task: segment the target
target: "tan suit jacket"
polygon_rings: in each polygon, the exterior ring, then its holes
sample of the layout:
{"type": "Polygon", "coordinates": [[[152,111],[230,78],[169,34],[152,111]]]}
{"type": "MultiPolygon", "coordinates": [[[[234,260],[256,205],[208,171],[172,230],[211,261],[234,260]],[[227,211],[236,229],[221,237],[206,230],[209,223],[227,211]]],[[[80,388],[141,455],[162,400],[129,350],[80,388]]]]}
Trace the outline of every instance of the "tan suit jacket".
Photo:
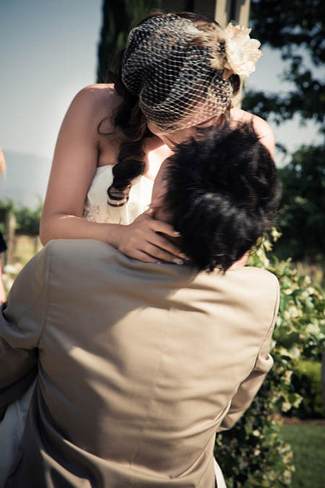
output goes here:
{"type": "Polygon", "coordinates": [[[213,453],[216,433],[232,427],[249,406],[274,362],[270,352],[272,335],[278,308],[279,285],[275,276],[263,269],[248,267],[231,270],[224,275],[218,272],[198,274],[192,267],[169,264],[148,264],[128,258],[102,242],[91,240],[52,240],[25,266],[15,282],[6,305],[2,306],[0,329],[0,411],[21,395],[37,374],[37,381],[23,439],[22,448],[6,486],[17,488],[69,487],[148,488],[162,487],[215,488],[213,453]]]}

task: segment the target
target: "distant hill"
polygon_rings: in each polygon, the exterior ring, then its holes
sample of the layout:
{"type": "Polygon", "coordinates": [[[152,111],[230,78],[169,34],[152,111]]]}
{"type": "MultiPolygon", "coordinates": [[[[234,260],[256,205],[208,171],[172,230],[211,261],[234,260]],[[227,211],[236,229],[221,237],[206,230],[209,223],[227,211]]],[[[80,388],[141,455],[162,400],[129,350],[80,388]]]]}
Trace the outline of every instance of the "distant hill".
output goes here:
{"type": "Polygon", "coordinates": [[[5,176],[0,176],[0,201],[8,198],[12,199],[16,204],[35,208],[38,204],[40,200],[44,201],[50,170],[51,162],[49,159],[32,154],[4,150],[7,166],[7,171],[5,176]]]}

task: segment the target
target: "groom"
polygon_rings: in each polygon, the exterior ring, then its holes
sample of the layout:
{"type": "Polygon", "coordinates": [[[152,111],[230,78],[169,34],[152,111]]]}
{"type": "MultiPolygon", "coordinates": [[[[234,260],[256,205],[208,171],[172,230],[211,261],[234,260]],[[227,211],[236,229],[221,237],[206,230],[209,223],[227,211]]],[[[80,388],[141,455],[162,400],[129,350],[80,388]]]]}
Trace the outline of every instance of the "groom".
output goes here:
{"type": "Polygon", "coordinates": [[[152,210],[157,218],[170,222],[180,233],[178,244],[190,260],[185,265],[144,263],[129,258],[102,242],[93,240],[52,240],[27,264],[16,279],[0,316],[0,419],[10,404],[21,397],[36,376],[37,380],[20,451],[5,486],[17,488],[76,487],[120,488],[129,487],[196,487],[213,488],[215,484],[213,457],[216,433],[232,427],[248,408],[273,364],[270,347],[278,309],[279,286],[275,276],[261,268],[237,267],[234,263],[250,249],[269,225],[278,200],[276,170],[272,159],[249,125],[237,129],[209,130],[202,140],[192,140],[179,146],[174,156],[165,161],[155,181],[152,200],[152,210]]]}

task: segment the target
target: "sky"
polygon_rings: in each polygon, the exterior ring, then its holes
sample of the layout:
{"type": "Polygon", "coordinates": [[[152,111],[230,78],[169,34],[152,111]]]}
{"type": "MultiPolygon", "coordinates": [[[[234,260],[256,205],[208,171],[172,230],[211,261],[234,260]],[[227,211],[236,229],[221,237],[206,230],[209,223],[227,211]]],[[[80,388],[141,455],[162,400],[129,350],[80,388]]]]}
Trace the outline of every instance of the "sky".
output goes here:
{"type": "MultiPolygon", "coordinates": [[[[101,0],[0,0],[0,145],[3,149],[31,153],[51,160],[59,128],[65,113],[74,95],[83,87],[96,81],[97,46],[101,24],[101,0]]],[[[262,58],[258,61],[255,72],[249,80],[248,86],[269,91],[285,91],[289,87],[277,78],[284,67],[278,52],[264,48],[262,58]]],[[[296,119],[279,127],[272,125],[277,140],[293,150],[303,143],[317,142],[316,128],[310,123],[300,128],[296,119]]]]}
{"type": "Polygon", "coordinates": [[[101,20],[101,0],[0,0],[0,65],[1,69],[0,84],[0,148],[31,153],[47,157],[52,157],[55,142],[61,121],[74,95],[83,87],[95,82],[96,75],[97,45],[101,20]]]}

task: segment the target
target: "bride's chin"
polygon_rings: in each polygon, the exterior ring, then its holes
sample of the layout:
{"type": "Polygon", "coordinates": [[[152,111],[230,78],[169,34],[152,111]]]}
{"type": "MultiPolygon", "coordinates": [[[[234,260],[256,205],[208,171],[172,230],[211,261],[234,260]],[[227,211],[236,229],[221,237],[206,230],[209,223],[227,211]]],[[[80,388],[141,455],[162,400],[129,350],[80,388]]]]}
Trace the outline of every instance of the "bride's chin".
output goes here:
{"type": "Polygon", "coordinates": [[[173,149],[177,143],[177,142],[172,139],[169,138],[167,134],[163,133],[161,133],[154,123],[150,121],[146,123],[148,128],[155,136],[155,137],[159,139],[162,143],[166,145],[171,149],[173,149]]]}

